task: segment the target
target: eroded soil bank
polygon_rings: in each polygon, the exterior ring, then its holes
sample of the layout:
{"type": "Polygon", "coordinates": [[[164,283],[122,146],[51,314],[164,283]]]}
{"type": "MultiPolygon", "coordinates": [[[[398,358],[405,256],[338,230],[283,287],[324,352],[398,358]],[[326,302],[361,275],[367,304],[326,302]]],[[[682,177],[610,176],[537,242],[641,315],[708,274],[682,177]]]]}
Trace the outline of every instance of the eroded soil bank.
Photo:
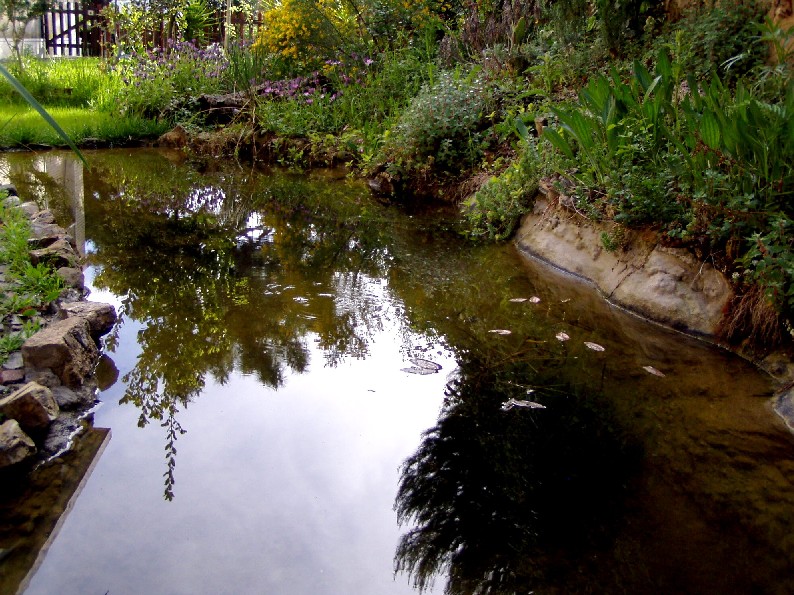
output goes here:
{"type": "Polygon", "coordinates": [[[794,431],[794,363],[789,351],[777,351],[759,356],[744,349],[720,343],[717,339],[721,325],[734,294],[729,280],[707,260],[699,261],[689,251],[662,245],[655,234],[627,230],[620,243],[608,251],[604,245],[604,238],[610,238],[614,231],[614,224],[595,222],[572,210],[539,196],[532,212],[525,216],[514,241],[520,251],[529,258],[535,258],[593,284],[605,299],[641,317],[732,350],[752,361],[780,382],[780,389],[773,399],[774,410],[783,418],[789,428],[794,431]]]}

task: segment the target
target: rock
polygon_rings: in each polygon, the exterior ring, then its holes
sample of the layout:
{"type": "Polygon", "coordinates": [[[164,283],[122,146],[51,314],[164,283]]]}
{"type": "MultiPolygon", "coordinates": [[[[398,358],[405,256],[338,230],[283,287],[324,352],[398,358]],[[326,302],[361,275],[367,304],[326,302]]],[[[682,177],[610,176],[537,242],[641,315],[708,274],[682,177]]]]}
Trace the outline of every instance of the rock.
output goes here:
{"type": "Polygon", "coordinates": [[[236,118],[240,113],[251,101],[247,94],[238,92],[218,95],[207,94],[199,96],[198,101],[197,110],[206,115],[207,121],[213,124],[224,124],[230,122],[236,118]]]}
{"type": "Polygon", "coordinates": [[[57,310],[64,304],[77,302],[83,299],[85,290],[81,290],[72,287],[68,287],[61,291],[59,298],[54,304],[57,310]]]}
{"type": "Polygon", "coordinates": [[[17,209],[21,210],[30,217],[31,217],[38,213],[39,209],[38,205],[34,202],[25,202],[17,205],[17,209]]]}
{"type": "Polygon", "coordinates": [[[116,313],[113,305],[102,303],[85,301],[62,304],[59,316],[64,319],[76,317],[83,318],[88,321],[91,335],[95,339],[97,339],[111,330],[116,321],[116,313]]]}
{"type": "Polygon", "coordinates": [[[790,431],[794,432],[794,387],[789,387],[786,391],[779,395],[775,400],[774,405],[774,409],[779,416],[784,420],[790,431]]]}
{"type": "Polygon", "coordinates": [[[4,206],[16,206],[21,203],[18,197],[18,193],[16,187],[12,184],[0,184],[0,191],[4,191],[7,192],[8,196],[4,202],[4,206]]]}
{"type": "Polygon", "coordinates": [[[0,370],[0,384],[4,385],[18,383],[25,379],[25,371],[20,369],[7,370],[3,369],[5,370],[0,370]]]}
{"type": "Polygon", "coordinates": [[[371,191],[377,195],[382,196],[390,196],[394,195],[396,191],[394,181],[388,173],[382,171],[366,181],[371,191]]]}
{"type": "Polygon", "coordinates": [[[85,285],[84,276],[82,269],[74,267],[60,267],[56,272],[58,276],[62,279],[67,286],[79,289],[84,289],[85,285]]]}
{"type": "Polygon", "coordinates": [[[515,240],[523,252],[590,281],[612,302],[651,320],[697,335],[714,336],[721,322],[724,310],[733,294],[728,280],[710,264],[699,262],[684,250],[661,247],[651,238],[626,230],[626,248],[609,251],[604,248],[602,238],[614,231],[610,226],[590,221],[556,206],[556,202],[549,202],[540,198],[536,202],[534,212],[525,217],[515,240]]]}
{"type": "Polygon", "coordinates": [[[62,385],[59,377],[54,374],[52,370],[45,368],[41,369],[35,368],[28,368],[25,372],[25,379],[29,382],[35,382],[43,386],[53,389],[62,385]]]}
{"type": "Polygon", "coordinates": [[[60,238],[47,247],[31,251],[30,256],[31,260],[34,265],[45,262],[55,268],[66,267],[72,268],[78,266],[80,260],[79,256],[66,238],[60,238]]]}
{"type": "Polygon", "coordinates": [[[42,453],[47,457],[53,457],[63,452],[69,448],[74,437],[81,431],[83,424],[78,413],[69,412],[61,415],[53,422],[41,448],[42,453]]]}
{"type": "Polygon", "coordinates": [[[722,319],[724,309],[732,294],[731,287],[725,278],[708,263],[700,263],[683,251],[656,246],[641,268],[629,275],[620,286],[616,288],[611,297],[618,303],[627,305],[633,310],[651,319],[672,327],[712,336],[722,319]]]}
{"type": "Polygon", "coordinates": [[[18,370],[23,368],[24,364],[21,352],[16,351],[9,355],[9,356],[5,363],[1,366],[5,370],[18,370]]]}
{"type": "Polygon", "coordinates": [[[7,467],[16,464],[33,455],[36,451],[36,447],[32,439],[24,433],[17,421],[12,419],[4,422],[0,427],[0,467],[7,467]]]}
{"type": "Polygon", "coordinates": [[[59,408],[50,389],[34,382],[30,382],[0,401],[0,410],[6,417],[16,420],[26,432],[45,430],[58,415],[59,408]]]}
{"type": "Polygon", "coordinates": [[[32,216],[31,221],[32,224],[51,224],[55,223],[55,219],[53,214],[48,208],[43,210],[39,211],[32,216]]]}
{"type": "Polygon", "coordinates": [[[50,368],[65,386],[74,387],[80,386],[85,378],[89,376],[99,355],[96,344],[91,337],[88,321],[80,316],[56,322],[32,336],[21,346],[26,369],[50,368]]]}
{"type": "Polygon", "coordinates": [[[61,385],[52,388],[52,394],[61,411],[63,410],[87,409],[93,405],[96,399],[92,388],[85,386],[75,390],[69,388],[61,385]]]}
{"type": "Polygon", "coordinates": [[[29,242],[35,248],[43,248],[48,246],[60,239],[67,239],[71,245],[73,243],[70,235],[65,229],[58,225],[53,223],[40,223],[34,222],[31,226],[31,235],[29,242]]]}
{"type": "Polygon", "coordinates": [[[189,140],[189,136],[186,129],[182,126],[178,124],[172,130],[165,133],[159,137],[157,143],[159,146],[175,148],[182,148],[186,146],[189,140]]]}

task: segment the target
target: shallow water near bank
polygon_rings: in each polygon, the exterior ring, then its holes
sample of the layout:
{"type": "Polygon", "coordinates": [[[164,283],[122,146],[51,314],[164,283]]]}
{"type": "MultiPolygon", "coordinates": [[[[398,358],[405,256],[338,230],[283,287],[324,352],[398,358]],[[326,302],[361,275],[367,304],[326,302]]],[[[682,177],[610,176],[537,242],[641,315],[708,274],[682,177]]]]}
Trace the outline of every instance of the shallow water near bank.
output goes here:
{"type": "Polygon", "coordinates": [[[35,495],[56,476],[65,487],[73,485],[67,462],[40,470],[24,506],[6,497],[0,520],[0,592],[38,593],[410,593],[423,586],[430,592],[553,593],[785,593],[794,591],[794,440],[767,404],[773,384],[747,363],[721,350],[637,319],[605,303],[591,288],[523,257],[510,246],[471,246],[458,238],[448,212],[381,205],[342,172],[297,173],[185,161],[181,154],[149,150],[90,152],[90,173],[66,153],[4,156],[0,172],[72,228],[91,265],[86,274],[93,300],[114,303],[122,322],[106,340],[107,356],[99,371],[102,405],[96,410],[93,430],[75,475],[90,469],[53,537],[52,495],[35,495]],[[526,406],[502,407],[511,399],[526,406]]]}

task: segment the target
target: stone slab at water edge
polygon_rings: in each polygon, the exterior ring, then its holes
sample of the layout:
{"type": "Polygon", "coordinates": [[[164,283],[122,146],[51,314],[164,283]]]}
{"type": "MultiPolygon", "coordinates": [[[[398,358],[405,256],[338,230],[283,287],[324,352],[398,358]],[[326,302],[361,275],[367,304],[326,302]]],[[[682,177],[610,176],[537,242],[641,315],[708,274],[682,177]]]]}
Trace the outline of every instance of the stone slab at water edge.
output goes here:
{"type": "MultiPolygon", "coordinates": [[[[616,230],[614,224],[596,222],[586,218],[551,189],[541,187],[542,195],[537,198],[533,211],[525,216],[516,237],[516,244],[521,252],[592,283],[607,300],[642,317],[683,332],[710,340],[715,339],[734,292],[728,279],[708,261],[699,261],[688,251],[661,245],[655,235],[627,230],[619,245],[608,251],[604,244],[616,230]]],[[[771,405],[794,434],[794,366],[788,353],[772,353],[756,364],[780,381],[784,387],[771,405]]]]}
{"type": "MultiPolygon", "coordinates": [[[[116,312],[112,305],[84,301],[86,296],[80,257],[73,238],[64,228],[56,224],[50,210],[40,210],[34,202],[21,202],[15,195],[5,200],[5,207],[17,209],[29,218],[31,231],[29,256],[33,264],[43,263],[57,272],[67,286],[55,301],[42,307],[35,320],[42,328],[26,340],[20,350],[9,355],[0,372],[0,468],[16,465],[37,456],[52,456],[66,448],[71,436],[81,428],[81,419],[94,405],[97,393],[94,371],[100,356],[99,339],[111,329],[116,321],[116,312]]],[[[18,315],[9,315],[2,322],[2,332],[20,332],[22,325],[18,315]]],[[[7,296],[14,295],[17,285],[2,271],[2,292],[7,296]]]]}

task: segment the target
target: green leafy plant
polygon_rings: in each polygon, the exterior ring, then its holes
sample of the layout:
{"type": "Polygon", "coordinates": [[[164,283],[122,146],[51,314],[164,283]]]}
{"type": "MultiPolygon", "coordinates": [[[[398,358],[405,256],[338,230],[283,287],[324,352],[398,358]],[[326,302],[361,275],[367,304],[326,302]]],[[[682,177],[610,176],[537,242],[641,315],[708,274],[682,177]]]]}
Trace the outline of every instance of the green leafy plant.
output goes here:
{"type": "Polygon", "coordinates": [[[4,363],[13,352],[19,350],[22,346],[27,338],[24,333],[7,333],[0,336],[0,364],[4,363]]]}
{"type": "Polygon", "coordinates": [[[35,295],[40,297],[43,303],[48,303],[56,300],[65,286],[63,280],[49,267],[41,263],[34,265],[28,262],[18,278],[18,287],[21,292],[35,295]]]}
{"type": "Polygon", "coordinates": [[[401,116],[398,122],[386,139],[382,152],[384,160],[397,170],[408,172],[426,167],[440,171],[459,171],[462,165],[472,164],[480,157],[482,136],[479,129],[489,106],[489,98],[485,86],[474,71],[467,76],[452,72],[443,72],[438,75],[433,85],[426,84],[401,116]]]}
{"type": "Polygon", "coordinates": [[[543,173],[543,162],[534,139],[530,138],[524,127],[526,143],[520,159],[512,164],[499,175],[489,179],[463,207],[463,216],[470,236],[476,238],[485,238],[498,241],[505,240],[511,236],[522,215],[528,211],[537,192],[539,179],[543,173]]]}
{"type": "Polygon", "coordinates": [[[29,259],[29,252],[28,239],[30,235],[30,225],[28,221],[20,211],[12,207],[3,206],[0,212],[0,262],[8,265],[11,272],[16,273],[22,270],[29,259]]]}

